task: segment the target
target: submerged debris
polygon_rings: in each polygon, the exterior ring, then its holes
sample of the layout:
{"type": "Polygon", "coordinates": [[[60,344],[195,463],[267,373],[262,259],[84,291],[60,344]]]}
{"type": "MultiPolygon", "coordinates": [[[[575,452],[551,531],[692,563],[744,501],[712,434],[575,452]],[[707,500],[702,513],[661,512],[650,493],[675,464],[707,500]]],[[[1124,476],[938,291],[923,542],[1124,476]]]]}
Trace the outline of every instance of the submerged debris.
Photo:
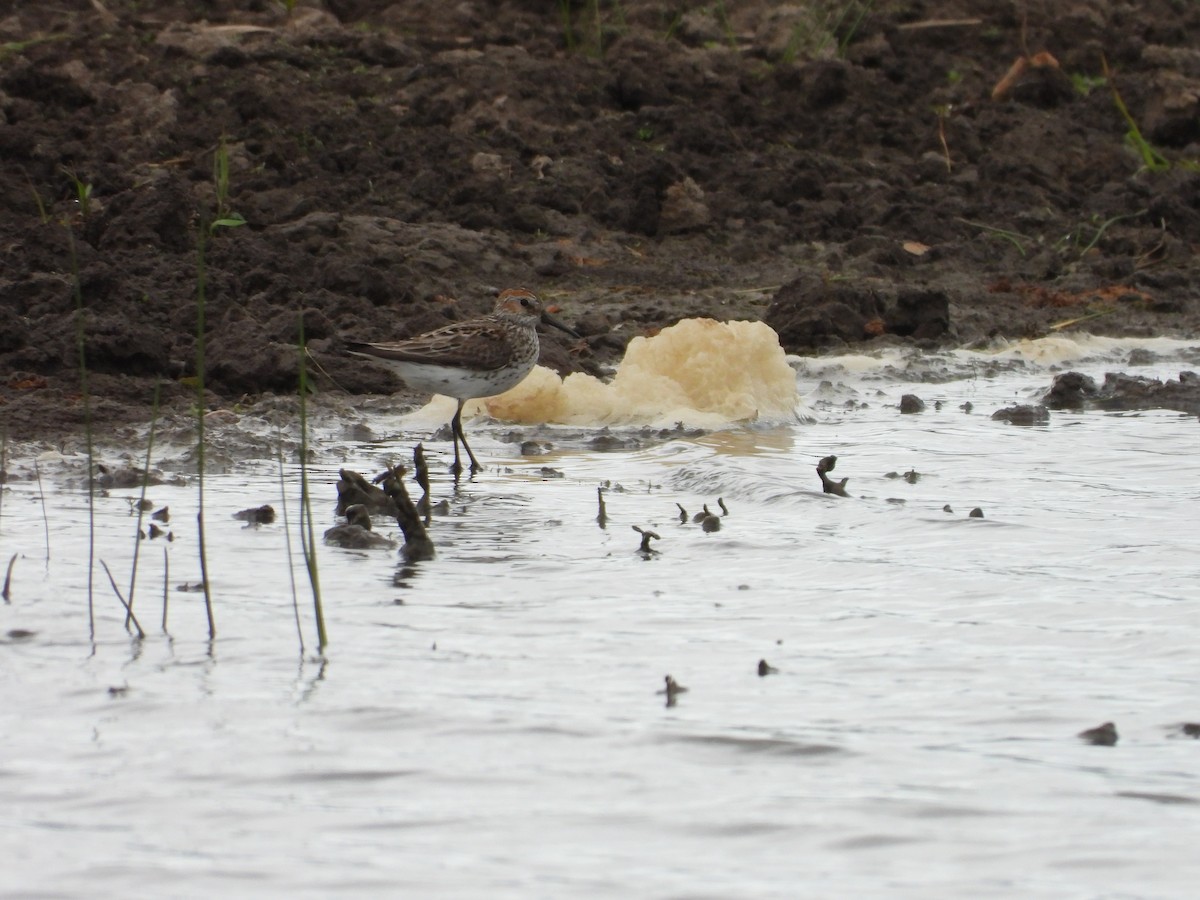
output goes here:
{"type": "Polygon", "coordinates": [[[1191,371],[1181,371],[1176,379],[1162,380],[1122,373],[1106,373],[1102,385],[1083,373],[1071,371],[1055,376],[1051,387],[1042,398],[1042,403],[1053,409],[1070,409],[1093,408],[1122,411],[1152,409],[1169,409],[1193,415],[1200,415],[1200,375],[1191,371]]]}
{"type": "MultiPolygon", "coordinates": [[[[402,464],[383,470],[370,484],[360,473],[344,469],[339,471],[337,514],[347,516],[349,522],[326,531],[326,542],[334,543],[345,541],[341,546],[383,546],[382,541],[393,547],[395,543],[370,532],[370,514],[394,516],[405,537],[402,552],[409,563],[434,557],[434,545],[428,534],[417,506],[408,495],[403,479],[407,470],[402,464]]],[[[425,519],[427,523],[430,512],[428,501],[428,474],[422,445],[418,444],[414,450],[417,480],[424,490],[425,519]]]]}
{"type": "Polygon", "coordinates": [[[977,507],[969,511],[968,517],[973,518],[984,518],[984,514],[981,508],[977,507]]]}
{"type": "Polygon", "coordinates": [[[402,552],[407,562],[411,562],[432,559],[434,555],[434,544],[429,537],[416,506],[409,496],[403,482],[404,466],[397,465],[382,476],[382,489],[391,501],[398,524],[404,534],[405,540],[402,552]]]}
{"type": "Polygon", "coordinates": [[[666,696],[666,706],[671,707],[675,705],[677,695],[688,691],[688,688],[677,683],[673,677],[668,674],[664,680],[664,687],[655,693],[666,696]]]}
{"type": "Polygon", "coordinates": [[[827,477],[827,473],[833,470],[837,461],[837,455],[831,455],[821,459],[818,463],[816,468],[824,493],[840,496],[848,496],[845,489],[849,478],[842,478],[838,483],[827,477]]]}
{"type": "Polygon", "coordinates": [[[368,531],[372,530],[373,526],[368,512],[364,506],[360,505],[354,505],[346,509],[347,523],[361,527],[368,531]]]}
{"type": "Polygon", "coordinates": [[[169,542],[173,542],[174,538],[173,532],[167,531],[157,526],[155,523],[151,522],[148,527],[146,536],[153,540],[163,536],[169,542]]]}
{"type": "Polygon", "coordinates": [[[138,488],[144,485],[160,485],[164,482],[161,477],[151,472],[126,466],[111,468],[101,463],[96,463],[94,483],[97,488],[106,490],[138,488]]]}
{"type": "Polygon", "coordinates": [[[1097,746],[1115,746],[1118,741],[1118,735],[1114,722],[1106,722],[1099,726],[1079,732],[1078,737],[1088,743],[1097,746]]]}
{"type": "Polygon", "coordinates": [[[265,525],[274,523],[276,517],[276,513],[273,507],[267,503],[259,507],[244,509],[233,514],[234,518],[244,521],[251,525],[265,525]]]}
{"type": "Polygon", "coordinates": [[[336,525],[326,530],[323,536],[326,544],[347,549],[395,548],[396,544],[394,540],[373,532],[370,517],[363,505],[353,505],[347,509],[347,522],[336,525]]]}
{"type": "Polygon", "coordinates": [[[415,447],[413,453],[415,473],[415,480],[422,489],[423,493],[417,504],[417,509],[425,514],[425,526],[429,525],[431,513],[430,477],[422,443],[418,443],[415,447]]]}
{"type": "Polygon", "coordinates": [[[641,542],[637,551],[635,551],[647,558],[660,552],[650,546],[651,539],[659,540],[660,536],[653,531],[645,530],[635,525],[631,529],[641,535],[641,542]]]}
{"type": "MultiPolygon", "coordinates": [[[[335,512],[339,515],[344,515],[348,507],[357,504],[364,505],[370,513],[394,516],[398,513],[395,504],[382,488],[370,483],[360,474],[351,470],[341,469],[339,473],[339,480],[337,484],[338,497],[335,512]]],[[[379,477],[381,479],[389,476],[390,470],[379,477]]]]}
{"type": "Polygon", "coordinates": [[[607,515],[605,502],[603,494],[603,488],[598,485],[597,490],[598,512],[596,520],[600,528],[605,529],[607,522],[607,515]]]}
{"type": "Polygon", "coordinates": [[[992,414],[992,420],[1005,421],[1018,426],[1031,426],[1048,424],[1050,420],[1049,410],[1044,406],[1038,405],[1021,404],[998,410],[992,414]]]}

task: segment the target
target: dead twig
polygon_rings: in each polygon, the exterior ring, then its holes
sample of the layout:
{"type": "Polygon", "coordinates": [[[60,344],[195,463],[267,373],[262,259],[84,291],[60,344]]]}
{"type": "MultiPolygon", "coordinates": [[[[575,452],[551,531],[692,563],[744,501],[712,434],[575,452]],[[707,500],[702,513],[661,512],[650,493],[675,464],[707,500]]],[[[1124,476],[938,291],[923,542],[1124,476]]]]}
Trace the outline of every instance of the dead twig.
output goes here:
{"type": "Polygon", "coordinates": [[[1002,99],[1013,87],[1024,73],[1029,69],[1048,68],[1060,69],[1060,65],[1055,57],[1046,50],[1033,55],[1024,55],[1017,58],[1003,77],[997,82],[992,91],[991,98],[995,101],[1002,99]]]}
{"type": "Polygon", "coordinates": [[[897,31],[914,31],[941,28],[951,28],[977,26],[983,24],[983,18],[958,18],[956,19],[931,19],[908,23],[903,23],[897,26],[897,31]]]}

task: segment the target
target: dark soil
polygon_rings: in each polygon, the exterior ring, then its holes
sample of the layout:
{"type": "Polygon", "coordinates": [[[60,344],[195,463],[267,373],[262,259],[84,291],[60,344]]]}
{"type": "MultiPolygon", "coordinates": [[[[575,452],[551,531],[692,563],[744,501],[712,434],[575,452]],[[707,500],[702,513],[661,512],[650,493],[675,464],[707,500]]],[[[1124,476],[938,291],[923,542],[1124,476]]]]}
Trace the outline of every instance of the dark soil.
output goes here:
{"type": "Polygon", "coordinates": [[[7,0],[0,7],[0,421],[11,439],[70,433],[83,420],[78,335],[82,328],[94,415],[101,426],[147,417],[156,378],[169,405],[184,406],[195,394],[199,238],[204,242],[206,374],[212,406],[297,387],[300,318],[322,392],[387,392],[395,387],[388,373],[341,355],[343,339],[395,339],[489,309],[494,290],[521,285],[540,291],[586,338],[573,346],[547,334],[543,360],[561,371],[611,366],[629,339],[688,316],[765,319],[790,350],[804,353],[902,340],[937,346],[1041,335],[1058,326],[1117,335],[1193,335],[1200,313],[1195,250],[1200,238],[1200,4],[1185,0],[1045,2],[820,2],[787,6],[765,1],[575,0],[568,25],[552,0],[331,0],[286,6],[269,0],[7,0]],[[1114,87],[1140,129],[1146,152],[1129,139],[1114,87]],[[992,91],[1019,58],[1032,63],[994,99],[992,91]],[[227,191],[213,172],[219,158],[228,161],[227,191]]]}

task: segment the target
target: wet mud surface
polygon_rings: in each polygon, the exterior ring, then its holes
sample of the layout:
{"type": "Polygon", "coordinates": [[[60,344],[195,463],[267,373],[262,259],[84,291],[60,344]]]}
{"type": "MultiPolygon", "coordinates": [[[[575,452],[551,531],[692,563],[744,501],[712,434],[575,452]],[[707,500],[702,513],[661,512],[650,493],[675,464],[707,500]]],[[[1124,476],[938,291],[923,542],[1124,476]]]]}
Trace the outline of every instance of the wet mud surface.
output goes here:
{"type": "Polygon", "coordinates": [[[1115,335],[1193,335],[1200,313],[1195,250],[1200,238],[1200,7],[1188,2],[966,3],[815,4],[651,2],[569,6],[539,2],[331,0],[325,3],[229,2],[45,2],[0,4],[0,418],[12,439],[74,434],[84,420],[78,335],[82,332],[93,418],[104,428],[149,417],[156,380],[168,410],[195,402],[198,294],[203,285],[207,406],[229,407],[297,387],[301,319],[318,392],[341,398],[396,389],[390,374],[341,354],[343,341],[397,339],[487,310],[498,288],[535,288],[584,338],[544,335],[543,362],[561,371],[606,372],[631,338],[693,316],[766,320],[791,353],[908,342],[937,347],[1076,330],[1115,335]]]}

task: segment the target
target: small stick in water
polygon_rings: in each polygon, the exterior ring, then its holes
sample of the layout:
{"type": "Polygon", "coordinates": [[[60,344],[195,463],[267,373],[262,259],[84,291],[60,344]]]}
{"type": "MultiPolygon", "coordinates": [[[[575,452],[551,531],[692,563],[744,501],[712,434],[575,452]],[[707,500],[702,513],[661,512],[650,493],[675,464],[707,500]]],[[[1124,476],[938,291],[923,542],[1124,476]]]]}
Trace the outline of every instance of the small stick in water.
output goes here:
{"type": "Polygon", "coordinates": [[[422,443],[418,443],[414,448],[413,452],[415,472],[415,480],[422,489],[423,494],[417,505],[417,509],[424,514],[426,527],[430,524],[431,510],[430,479],[428,467],[422,443]]]}
{"type": "Polygon", "coordinates": [[[603,494],[603,488],[598,486],[597,489],[598,513],[596,520],[600,528],[602,529],[606,528],[607,518],[606,506],[603,494]]]}
{"type": "Polygon", "coordinates": [[[4,583],[3,589],[0,593],[7,604],[11,603],[10,597],[11,577],[12,573],[18,554],[14,553],[9,562],[4,583]]]}

